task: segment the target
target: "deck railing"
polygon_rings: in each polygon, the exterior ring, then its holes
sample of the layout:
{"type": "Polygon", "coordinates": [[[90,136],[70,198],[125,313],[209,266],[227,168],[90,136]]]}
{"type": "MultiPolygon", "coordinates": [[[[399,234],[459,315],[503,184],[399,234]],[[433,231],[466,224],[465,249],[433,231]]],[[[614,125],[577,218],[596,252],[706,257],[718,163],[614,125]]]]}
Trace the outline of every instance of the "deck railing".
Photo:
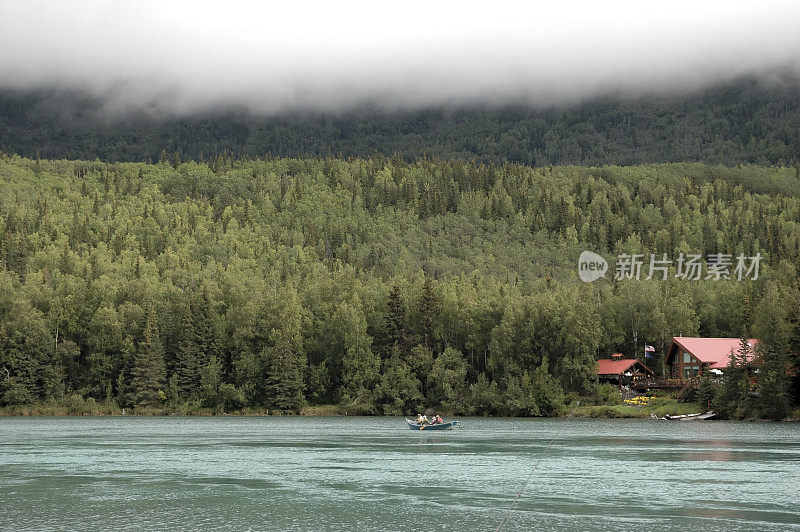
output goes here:
{"type": "Polygon", "coordinates": [[[635,388],[673,388],[678,389],[686,387],[697,387],[700,381],[700,377],[694,377],[690,378],[657,378],[639,379],[631,383],[631,386],[635,388]]]}

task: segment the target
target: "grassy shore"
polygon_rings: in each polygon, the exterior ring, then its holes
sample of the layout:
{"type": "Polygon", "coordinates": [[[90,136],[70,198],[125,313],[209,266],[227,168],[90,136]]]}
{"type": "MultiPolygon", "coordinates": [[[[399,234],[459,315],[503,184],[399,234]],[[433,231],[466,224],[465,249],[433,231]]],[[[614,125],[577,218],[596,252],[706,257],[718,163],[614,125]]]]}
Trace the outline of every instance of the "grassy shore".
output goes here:
{"type": "MultiPolygon", "coordinates": [[[[123,415],[144,416],[161,416],[172,415],[197,416],[237,415],[241,416],[270,415],[285,415],[283,413],[266,409],[256,409],[250,408],[232,411],[187,406],[158,408],[121,408],[114,403],[101,403],[90,399],[80,402],[74,401],[39,403],[27,405],[17,405],[0,408],[0,416],[119,416],[123,415]]],[[[661,419],[666,415],[679,415],[704,412],[704,408],[697,402],[682,403],[662,400],[648,405],[631,405],[625,404],[603,405],[565,405],[558,413],[558,417],[593,418],[650,418],[652,413],[661,419]]],[[[338,405],[316,405],[304,407],[298,414],[305,416],[343,416],[348,414],[338,405]]],[[[787,421],[800,421],[800,407],[787,416],[787,421]]]]}
{"type": "MultiPolygon", "coordinates": [[[[142,416],[159,416],[174,415],[197,416],[236,415],[283,415],[282,412],[267,409],[251,408],[229,411],[219,408],[209,408],[187,405],[157,408],[148,407],[128,408],[121,408],[115,403],[97,402],[90,399],[83,401],[73,401],[36,403],[27,405],[15,405],[0,408],[0,416],[121,416],[125,415],[142,416]]],[[[334,416],[347,414],[337,405],[317,405],[304,407],[298,415],[311,416],[334,416]]]]}
{"type": "MultiPolygon", "coordinates": [[[[192,416],[236,415],[282,415],[282,412],[250,408],[232,411],[225,411],[221,409],[204,408],[186,405],[177,407],[151,408],[143,407],[122,409],[114,403],[97,402],[91,399],[80,402],[76,401],[38,403],[27,405],[17,405],[0,408],[0,416],[69,416],[73,415],[108,416],[119,416],[124,415],[147,416],[179,415],[192,416]]],[[[565,407],[558,413],[561,417],[610,418],[648,418],[652,412],[661,417],[667,414],[674,415],[699,412],[703,411],[698,403],[676,403],[653,406],[603,405],[592,405],[573,407],[565,407]]],[[[316,405],[304,407],[298,414],[306,416],[336,416],[348,414],[338,405],[316,405]]]]}
{"type": "Polygon", "coordinates": [[[670,402],[651,405],[643,405],[639,406],[622,404],[612,405],[591,405],[572,407],[565,407],[560,414],[586,418],[650,418],[652,413],[660,418],[669,415],[679,415],[705,412],[705,408],[696,402],[681,403],[675,402],[670,402]]]}

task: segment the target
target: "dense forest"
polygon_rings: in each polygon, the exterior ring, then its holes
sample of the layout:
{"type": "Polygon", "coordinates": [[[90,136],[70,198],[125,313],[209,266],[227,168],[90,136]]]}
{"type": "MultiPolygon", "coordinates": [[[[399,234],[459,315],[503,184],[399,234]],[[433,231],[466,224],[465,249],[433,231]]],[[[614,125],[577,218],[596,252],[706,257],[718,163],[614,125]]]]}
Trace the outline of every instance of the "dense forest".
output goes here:
{"type": "Polygon", "coordinates": [[[800,349],[800,297],[796,274],[800,258],[800,178],[795,167],[740,166],[732,168],[694,163],[629,166],[531,166],[376,156],[369,158],[234,158],[226,154],[195,163],[168,156],[155,164],[32,159],[0,153],[0,407],[46,401],[101,401],[122,407],[231,410],[252,407],[294,412],[305,405],[337,404],[350,413],[409,414],[430,406],[458,414],[549,415],[575,400],[597,401],[601,395],[594,372],[595,360],[616,351],[639,357],[646,342],[658,348],[652,367],[661,372],[663,354],[673,334],[761,338],[759,379],[752,387],[743,364],[731,369],[727,387],[707,382],[700,392],[731,417],[784,417],[795,399],[792,377],[800,349]],[[578,280],[577,259],[582,250],[592,250],[610,259],[622,253],[762,254],[763,262],[758,279],[702,280],[615,280],[612,275],[589,284],[578,280]]]}
{"type": "Polygon", "coordinates": [[[497,164],[518,163],[530,166],[632,164],[667,162],[702,162],[717,164],[797,165],[800,161],[800,92],[796,78],[785,77],[769,82],[746,78],[710,87],[688,94],[652,94],[636,98],[611,96],[546,108],[511,106],[483,107],[446,107],[411,110],[352,109],[326,113],[306,111],[261,117],[230,109],[196,116],[173,116],[157,102],[120,113],[112,95],[103,97],[54,89],[0,92],[0,150],[31,157],[124,161],[158,161],[162,150],[186,160],[200,161],[226,151],[237,157],[257,157],[267,153],[284,157],[309,156],[370,157],[375,153],[400,154],[409,162],[419,158],[460,159],[497,164]]]}

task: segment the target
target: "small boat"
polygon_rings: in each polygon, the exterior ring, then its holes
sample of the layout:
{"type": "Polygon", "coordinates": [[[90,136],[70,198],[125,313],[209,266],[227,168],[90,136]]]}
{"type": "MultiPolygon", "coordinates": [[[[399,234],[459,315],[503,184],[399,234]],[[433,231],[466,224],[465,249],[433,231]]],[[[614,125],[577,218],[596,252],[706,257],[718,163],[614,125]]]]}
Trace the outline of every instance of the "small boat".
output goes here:
{"type": "Polygon", "coordinates": [[[668,414],[662,419],[671,420],[689,421],[690,420],[702,420],[714,418],[717,414],[713,411],[709,411],[704,414],[698,413],[692,414],[678,415],[672,416],[668,414]]]}
{"type": "Polygon", "coordinates": [[[406,418],[408,425],[411,430],[425,431],[432,430],[448,430],[453,428],[459,425],[459,422],[455,420],[454,421],[439,423],[431,423],[419,424],[415,421],[411,419],[406,418]]]}

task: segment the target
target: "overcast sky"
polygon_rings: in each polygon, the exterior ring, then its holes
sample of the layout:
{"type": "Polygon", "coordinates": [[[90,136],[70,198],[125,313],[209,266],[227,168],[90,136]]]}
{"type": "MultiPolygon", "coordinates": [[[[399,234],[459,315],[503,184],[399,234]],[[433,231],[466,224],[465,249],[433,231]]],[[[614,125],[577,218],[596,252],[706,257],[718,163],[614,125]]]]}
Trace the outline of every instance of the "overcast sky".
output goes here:
{"type": "Polygon", "coordinates": [[[291,108],[334,109],[370,102],[392,107],[452,103],[524,102],[543,105],[586,98],[599,93],[692,88],[741,75],[797,67],[800,56],[800,1],[574,1],[523,2],[409,1],[246,2],[242,1],[68,1],[0,0],[0,85],[14,87],[58,86],[87,89],[110,96],[111,108],[154,105],[181,113],[219,105],[242,104],[255,111],[270,112],[291,108]]]}

